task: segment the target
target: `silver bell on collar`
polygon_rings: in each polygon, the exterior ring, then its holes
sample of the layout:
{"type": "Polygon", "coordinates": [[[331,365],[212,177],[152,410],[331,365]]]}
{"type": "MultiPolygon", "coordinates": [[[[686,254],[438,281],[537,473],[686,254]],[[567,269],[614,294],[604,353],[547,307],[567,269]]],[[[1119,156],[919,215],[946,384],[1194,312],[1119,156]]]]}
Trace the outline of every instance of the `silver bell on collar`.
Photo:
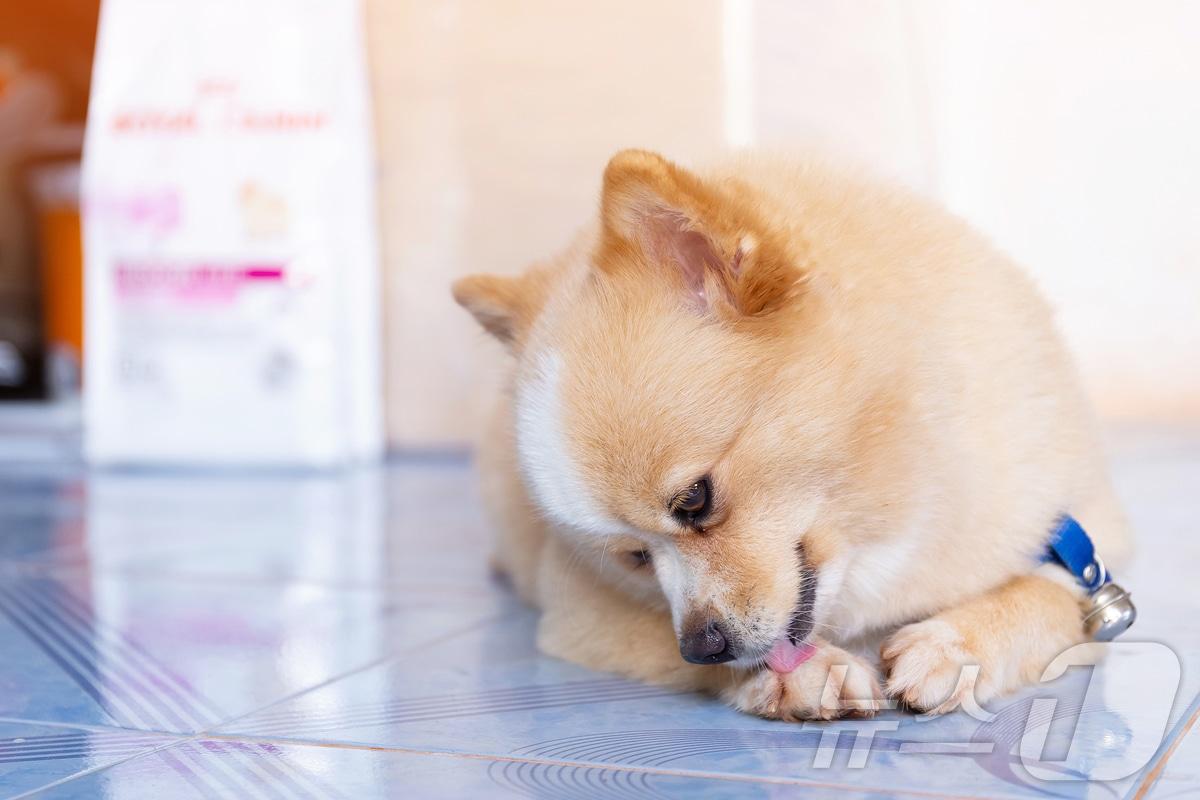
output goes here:
{"type": "Polygon", "coordinates": [[[1116,583],[1107,582],[1089,596],[1090,607],[1083,620],[1085,629],[1093,640],[1104,642],[1110,641],[1121,634],[1133,624],[1137,616],[1137,611],[1128,592],[1116,583]]]}

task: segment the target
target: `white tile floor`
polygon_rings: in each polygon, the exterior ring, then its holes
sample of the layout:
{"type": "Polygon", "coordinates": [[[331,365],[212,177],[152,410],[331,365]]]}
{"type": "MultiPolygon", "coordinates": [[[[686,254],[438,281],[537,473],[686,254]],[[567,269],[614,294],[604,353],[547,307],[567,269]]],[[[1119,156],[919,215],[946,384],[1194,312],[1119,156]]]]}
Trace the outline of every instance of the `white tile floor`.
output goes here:
{"type": "Polygon", "coordinates": [[[471,494],[470,468],[455,458],[398,459],[385,468],[326,475],[204,475],[104,472],[91,474],[64,463],[0,464],[0,797],[123,798],[256,797],[789,797],[795,795],[954,797],[1179,797],[1200,794],[1200,535],[1200,434],[1142,430],[1113,435],[1117,483],[1139,530],[1141,555],[1122,580],[1137,598],[1142,618],[1124,642],[1151,643],[993,705],[996,718],[984,723],[961,713],[929,721],[895,711],[833,738],[834,725],[789,725],[748,718],[705,698],[643,686],[538,655],[533,644],[533,618],[486,571],[487,525],[471,494]],[[1022,753],[1021,737],[1036,726],[1045,697],[1058,699],[1045,749],[1022,753]]]}

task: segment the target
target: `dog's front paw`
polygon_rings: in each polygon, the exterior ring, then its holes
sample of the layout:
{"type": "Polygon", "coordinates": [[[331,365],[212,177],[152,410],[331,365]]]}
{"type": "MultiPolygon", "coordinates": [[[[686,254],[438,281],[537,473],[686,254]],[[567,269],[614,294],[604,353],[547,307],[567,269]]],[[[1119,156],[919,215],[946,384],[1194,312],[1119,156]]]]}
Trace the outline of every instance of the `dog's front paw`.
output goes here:
{"type": "Polygon", "coordinates": [[[850,715],[871,716],[882,707],[882,696],[878,676],[874,668],[864,660],[836,647],[824,644],[813,656],[790,673],[779,674],[765,668],[747,675],[735,685],[721,693],[724,699],[740,710],[767,718],[789,721],[826,720],[850,715]]]}
{"type": "Polygon", "coordinates": [[[980,657],[971,650],[961,633],[949,622],[935,618],[903,627],[886,640],[881,649],[882,665],[887,676],[886,693],[912,708],[929,713],[941,714],[988,698],[980,695],[990,695],[987,682],[981,679],[983,667],[980,657]]]}

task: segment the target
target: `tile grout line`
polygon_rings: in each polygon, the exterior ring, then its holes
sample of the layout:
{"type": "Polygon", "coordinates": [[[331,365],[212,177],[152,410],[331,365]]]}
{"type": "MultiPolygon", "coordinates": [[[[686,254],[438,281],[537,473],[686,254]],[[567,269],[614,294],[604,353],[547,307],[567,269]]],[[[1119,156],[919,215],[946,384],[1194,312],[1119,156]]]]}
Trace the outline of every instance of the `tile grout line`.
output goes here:
{"type": "Polygon", "coordinates": [[[1135,786],[1125,797],[1140,800],[1146,797],[1156,784],[1163,771],[1178,747],[1187,736],[1200,717],[1200,694],[1198,694],[1189,706],[1174,729],[1166,738],[1158,751],[1152,758],[1152,763],[1139,775],[1140,779],[1135,786]]]}
{"type": "Polygon", "coordinates": [[[42,720],[22,717],[0,716],[0,723],[6,723],[23,724],[75,730],[98,733],[134,733],[163,736],[182,740],[194,734],[146,728],[133,728],[116,725],[101,725],[89,723],[79,723],[42,720]]]}
{"type": "MultiPolygon", "coordinates": [[[[403,661],[412,656],[393,652],[375,658],[368,662],[288,695],[247,712],[217,722],[197,733],[203,736],[220,736],[218,730],[309,694],[320,690],[340,681],[391,662],[403,661]]],[[[499,621],[505,617],[504,613],[500,613],[486,617],[471,624],[426,641],[422,642],[421,647],[442,643],[499,621]]]]}
{"type": "MultiPolygon", "coordinates": [[[[617,770],[622,772],[747,783],[847,789],[859,791],[872,791],[878,788],[804,779],[663,768],[614,763],[525,757],[496,754],[428,750],[399,746],[361,744],[247,734],[218,733],[210,729],[190,734],[119,727],[85,726],[81,724],[55,723],[11,717],[0,717],[0,722],[14,722],[97,732],[123,732],[162,736],[171,740],[122,758],[78,772],[10,798],[16,800],[29,797],[77,779],[192,742],[207,740],[367,752],[396,753],[416,756],[450,758],[454,759],[617,770]]],[[[909,796],[944,799],[965,796],[943,794],[913,789],[898,790],[893,787],[887,790],[909,796]]],[[[258,709],[229,722],[257,713],[263,709],[258,709]]],[[[495,620],[483,620],[478,625],[483,625],[495,620]]],[[[365,665],[350,674],[373,665],[365,665]]]]}
{"type": "MultiPolygon", "coordinates": [[[[162,734],[172,739],[157,746],[94,767],[88,768],[11,797],[10,800],[30,797],[61,785],[153,754],[160,751],[207,738],[230,739],[214,733],[216,729],[318,690],[343,679],[392,661],[402,660],[408,656],[392,652],[369,662],[245,713],[223,720],[219,720],[210,726],[190,734],[114,726],[110,727],[73,725],[59,722],[6,718],[28,724],[42,724],[48,727],[102,731],[130,731],[151,734],[162,734]]],[[[498,613],[476,621],[463,627],[426,641],[424,645],[437,644],[497,622],[505,617],[506,613],[498,613]]]]}
{"type": "MultiPolygon", "coordinates": [[[[43,785],[9,797],[5,800],[20,800],[37,796],[47,791],[88,776],[119,767],[127,763],[178,748],[191,743],[199,743],[206,739],[210,740],[227,741],[233,743],[250,743],[250,740],[239,740],[232,737],[210,736],[200,733],[192,734],[170,734],[173,740],[164,742],[157,746],[148,748],[97,766],[85,769],[43,785]]],[[[193,759],[193,765],[198,764],[194,760],[198,754],[192,753],[186,756],[193,759]]],[[[118,728],[113,730],[140,732],[133,729],[118,728]]]]}
{"type": "Polygon", "coordinates": [[[980,795],[946,794],[916,789],[903,789],[875,787],[792,778],[651,767],[614,763],[537,758],[508,755],[429,750],[393,745],[378,745],[231,734],[214,734],[205,737],[222,741],[262,743],[277,745],[366,752],[397,753],[416,756],[437,757],[492,762],[501,762],[540,765],[608,769],[626,772],[674,777],[711,779],[732,782],[843,789],[862,792],[885,791],[915,797],[935,798],[939,800],[955,800],[968,797],[989,800],[990,796],[980,795]]]}
{"type": "MultiPolygon", "coordinates": [[[[30,797],[77,779],[124,764],[130,761],[148,756],[165,749],[208,738],[227,740],[237,738],[214,733],[216,729],[236,722],[268,709],[318,690],[343,679],[392,661],[401,660],[407,657],[393,652],[364,664],[251,711],[215,723],[211,726],[190,734],[154,731],[116,726],[109,727],[87,726],[82,729],[94,728],[98,731],[129,731],[153,734],[159,733],[169,736],[172,740],[155,747],[100,765],[80,771],[11,797],[10,800],[30,797]]],[[[440,643],[497,622],[506,615],[499,613],[482,619],[456,630],[427,641],[425,645],[440,643]]],[[[0,718],[30,724],[45,724],[49,727],[80,729],[78,725],[12,718],[0,718]]]]}
{"type": "Polygon", "coordinates": [[[88,768],[27,791],[9,797],[8,800],[18,800],[33,797],[46,791],[87,776],[113,768],[137,759],[144,758],[195,739],[195,736],[189,736],[172,741],[166,742],[158,746],[103,764],[88,768]]]}

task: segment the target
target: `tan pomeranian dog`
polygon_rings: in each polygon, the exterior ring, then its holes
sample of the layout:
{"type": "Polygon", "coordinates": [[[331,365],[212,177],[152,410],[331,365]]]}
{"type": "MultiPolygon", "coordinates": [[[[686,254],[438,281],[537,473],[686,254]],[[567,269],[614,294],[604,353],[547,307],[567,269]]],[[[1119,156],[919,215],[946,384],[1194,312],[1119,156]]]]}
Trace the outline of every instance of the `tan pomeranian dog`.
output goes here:
{"type": "Polygon", "coordinates": [[[941,712],[1036,681],[1052,657],[1084,639],[1080,593],[1064,569],[1038,563],[1056,518],[1070,513],[1088,530],[1110,565],[1130,551],[1126,523],[1113,495],[1085,398],[1049,309],[1021,270],[955,217],[913,196],[812,161],[792,162],[748,157],[702,172],[690,172],[648,151],[617,153],[604,173],[599,217],[566,252],[518,277],[471,276],[455,284],[454,295],[514,356],[507,388],[480,453],[486,503],[499,531],[497,561],[525,599],[540,608],[539,645],[548,654],[644,680],[717,693],[739,709],[772,718],[805,719],[873,712],[888,696],[915,708],[941,712]]]}

